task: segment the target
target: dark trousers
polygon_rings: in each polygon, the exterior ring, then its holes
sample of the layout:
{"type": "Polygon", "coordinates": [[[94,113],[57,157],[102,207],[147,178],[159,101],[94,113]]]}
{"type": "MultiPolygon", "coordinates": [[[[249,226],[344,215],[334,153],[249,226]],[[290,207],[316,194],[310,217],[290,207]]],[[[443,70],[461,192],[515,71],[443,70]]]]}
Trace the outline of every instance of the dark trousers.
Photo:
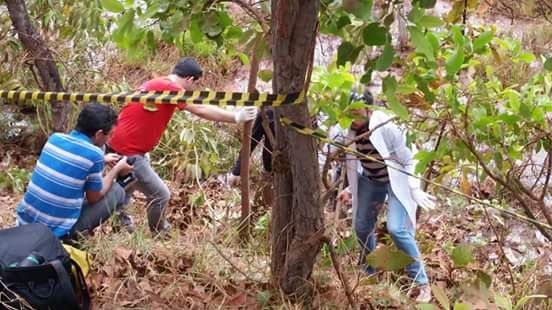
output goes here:
{"type": "MultiPolygon", "coordinates": [[[[272,150],[272,147],[264,129],[262,125],[262,116],[260,112],[256,118],[253,125],[251,139],[251,152],[253,152],[259,143],[260,141],[264,139],[264,147],[262,153],[262,157],[263,167],[265,171],[270,172],[272,171],[272,158],[271,154],[272,150]]],[[[267,108],[266,113],[269,123],[270,130],[274,133],[274,120],[273,111],[267,108]]],[[[232,174],[238,176],[240,175],[241,163],[241,156],[239,156],[234,165],[232,169],[232,174]]]]}

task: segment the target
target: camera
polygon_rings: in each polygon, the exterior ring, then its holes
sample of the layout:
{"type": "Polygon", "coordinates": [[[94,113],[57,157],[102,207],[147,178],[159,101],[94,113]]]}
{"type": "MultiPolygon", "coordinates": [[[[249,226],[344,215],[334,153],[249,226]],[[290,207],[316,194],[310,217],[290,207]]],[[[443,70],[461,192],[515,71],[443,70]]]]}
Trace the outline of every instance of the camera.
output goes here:
{"type": "MultiPolygon", "coordinates": [[[[133,172],[130,172],[130,173],[124,176],[119,176],[116,180],[119,184],[120,186],[124,188],[128,186],[132,183],[136,181],[136,177],[135,177],[133,172]]],[[[135,157],[131,158],[126,157],[128,158],[126,160],[127,164],[132,165],[135,163],[136,159],[135,157]]]]}

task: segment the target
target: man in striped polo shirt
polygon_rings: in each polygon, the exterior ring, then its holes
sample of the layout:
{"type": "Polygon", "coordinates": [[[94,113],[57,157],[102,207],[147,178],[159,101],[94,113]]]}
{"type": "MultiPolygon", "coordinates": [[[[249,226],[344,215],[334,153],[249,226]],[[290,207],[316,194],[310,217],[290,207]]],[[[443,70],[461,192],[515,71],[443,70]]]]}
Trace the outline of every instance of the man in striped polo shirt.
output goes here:
{"type": "MultiPolygon", "coordinates": [[[[361,247],[359,262],[368,275],[376,273],[375,269],[367,265],[365,259],[368,254],[376,248],[375,230],[378,216],[387,197],[387,229],[396,246],[415,261],[405,268],[408,274],[419,288],[417,302],[428,302],[431,298],[431,292],[420,252],[415,239],[416,215],[417,206],[429,209],[435,208],[435,198],[421,190],[418,179],[402,172],[406,170],[409,174],[414,175],[415,163],[412,150],[407,147],[403,131],[391,121],[391,116],[379,110],[359,109],[352,112],[359,118],[351,123],[349,138],[356,139],[356,149],[362,153],[371,157],[370,159],[354,160],[347,160],[347,175],[349,183],[349,188],[338,195],[338,200],[350,202],[352,192],[353,215],[353,224],[358,241],[361,247]]],[[[352,93],[351,101],[362,101],[368,105],[374,104],[372,94],[367,90],[362,94],[352,93]]]]}
{"type": "Polygon", "coordinates": [[[129,173],[132,167],[126,163],[126,159],[113,154],[104,155],[102,149],[117,119],[117,114],[111,107],[95,103],[85,105],[79,116],[75,129],[68,134],[60,133],[53,133],[44,146],[24,195],[16,210],[18,225],[33,223],[42,223],[49,227],[57,237],[74,239],[79,234],[85,234],[107,219],[118,209],[122,207],[125,196],[124,190],[113,180],[119,175],[125,175],[129,173]],[[103,178],[104,162],[113,167],[103,178]]]}

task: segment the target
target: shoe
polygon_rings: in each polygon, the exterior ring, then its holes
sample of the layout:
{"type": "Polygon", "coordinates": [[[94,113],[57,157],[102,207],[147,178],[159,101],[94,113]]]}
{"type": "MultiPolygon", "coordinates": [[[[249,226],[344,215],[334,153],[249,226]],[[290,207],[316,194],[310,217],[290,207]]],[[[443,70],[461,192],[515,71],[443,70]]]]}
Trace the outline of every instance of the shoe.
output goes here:
{"type": "Polygon", "coordinates": [[[125,228],[128,233],[133,233],[135,230],[135,226],[132,217],[125,212],[121,211],[116,215],[119,225],[125,228]]]}
{"type": "Polygon", "coordinates": [[[367,264],[363,264],[365,265],[361,265],[360,268],[366,276],[370,277],[373,276],[377,275],[377,271],[374,268],[367,264]]]}
{"type": "Polygon", "coordinates": [[[415,300],[418,303],[429,303],[431,300],[432,296],[431,291],[431,287],[428,285],[430,284],[425,284],[418,287],[419,289],[419,293],[415,300]]]}
{"type": "Polygon", "coordinates": [[[171,237],[171,225],[167,222],[169,221],[164,220],[160,227],[155,229],[151,229],[152,234],[155,238],[159,238],[163,240],[169,240],[171,237]]]}

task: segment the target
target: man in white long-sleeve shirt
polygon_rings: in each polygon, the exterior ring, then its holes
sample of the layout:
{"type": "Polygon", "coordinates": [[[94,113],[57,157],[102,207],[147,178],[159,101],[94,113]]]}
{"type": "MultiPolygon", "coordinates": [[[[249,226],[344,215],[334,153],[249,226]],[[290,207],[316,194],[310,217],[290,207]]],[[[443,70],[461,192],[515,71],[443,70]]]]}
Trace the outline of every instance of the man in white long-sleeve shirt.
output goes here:
{"type": "MultiPolygon", "coordinates": [[[[412,150],[407,147],[404,134],[398,126],[389,120],[391,116],[381,111],[374,111],[367,109],[360,109],[353,112],[362,119],[353,121],[349,137],[353,138],[369,131],[374,130],[371,134],[356,141],[356,149],[376,160],[347,160],[347,175],[349,182],[349,188],[338,195],[338,199],[350,202],[352,193],[353,213],[353,225],[361,248],[360,263],[368,274],[376,273],[372,267],[365,265],[365,256],[376,248],[375,230],[378,216],[387,197],[388,204],[387,217],[387,229],[397,247],[415,260],[412,264],[408,265],[406,269],[408,274],[419,287],[420,293],[416,301],[427,302],[431,299],[431,292],[423,263],[415,238],[416,216],[416,209],[418,205],[424,208],[431,209],[435,207],[435,198],[420,189],[419,180],[391,167],[414,173],[415,163],[412,150]]],[[[364,95],[352,93],[352,101],[363,101],[370,106],[374,103],[370,91],[365,91],[364,95]]]]}

